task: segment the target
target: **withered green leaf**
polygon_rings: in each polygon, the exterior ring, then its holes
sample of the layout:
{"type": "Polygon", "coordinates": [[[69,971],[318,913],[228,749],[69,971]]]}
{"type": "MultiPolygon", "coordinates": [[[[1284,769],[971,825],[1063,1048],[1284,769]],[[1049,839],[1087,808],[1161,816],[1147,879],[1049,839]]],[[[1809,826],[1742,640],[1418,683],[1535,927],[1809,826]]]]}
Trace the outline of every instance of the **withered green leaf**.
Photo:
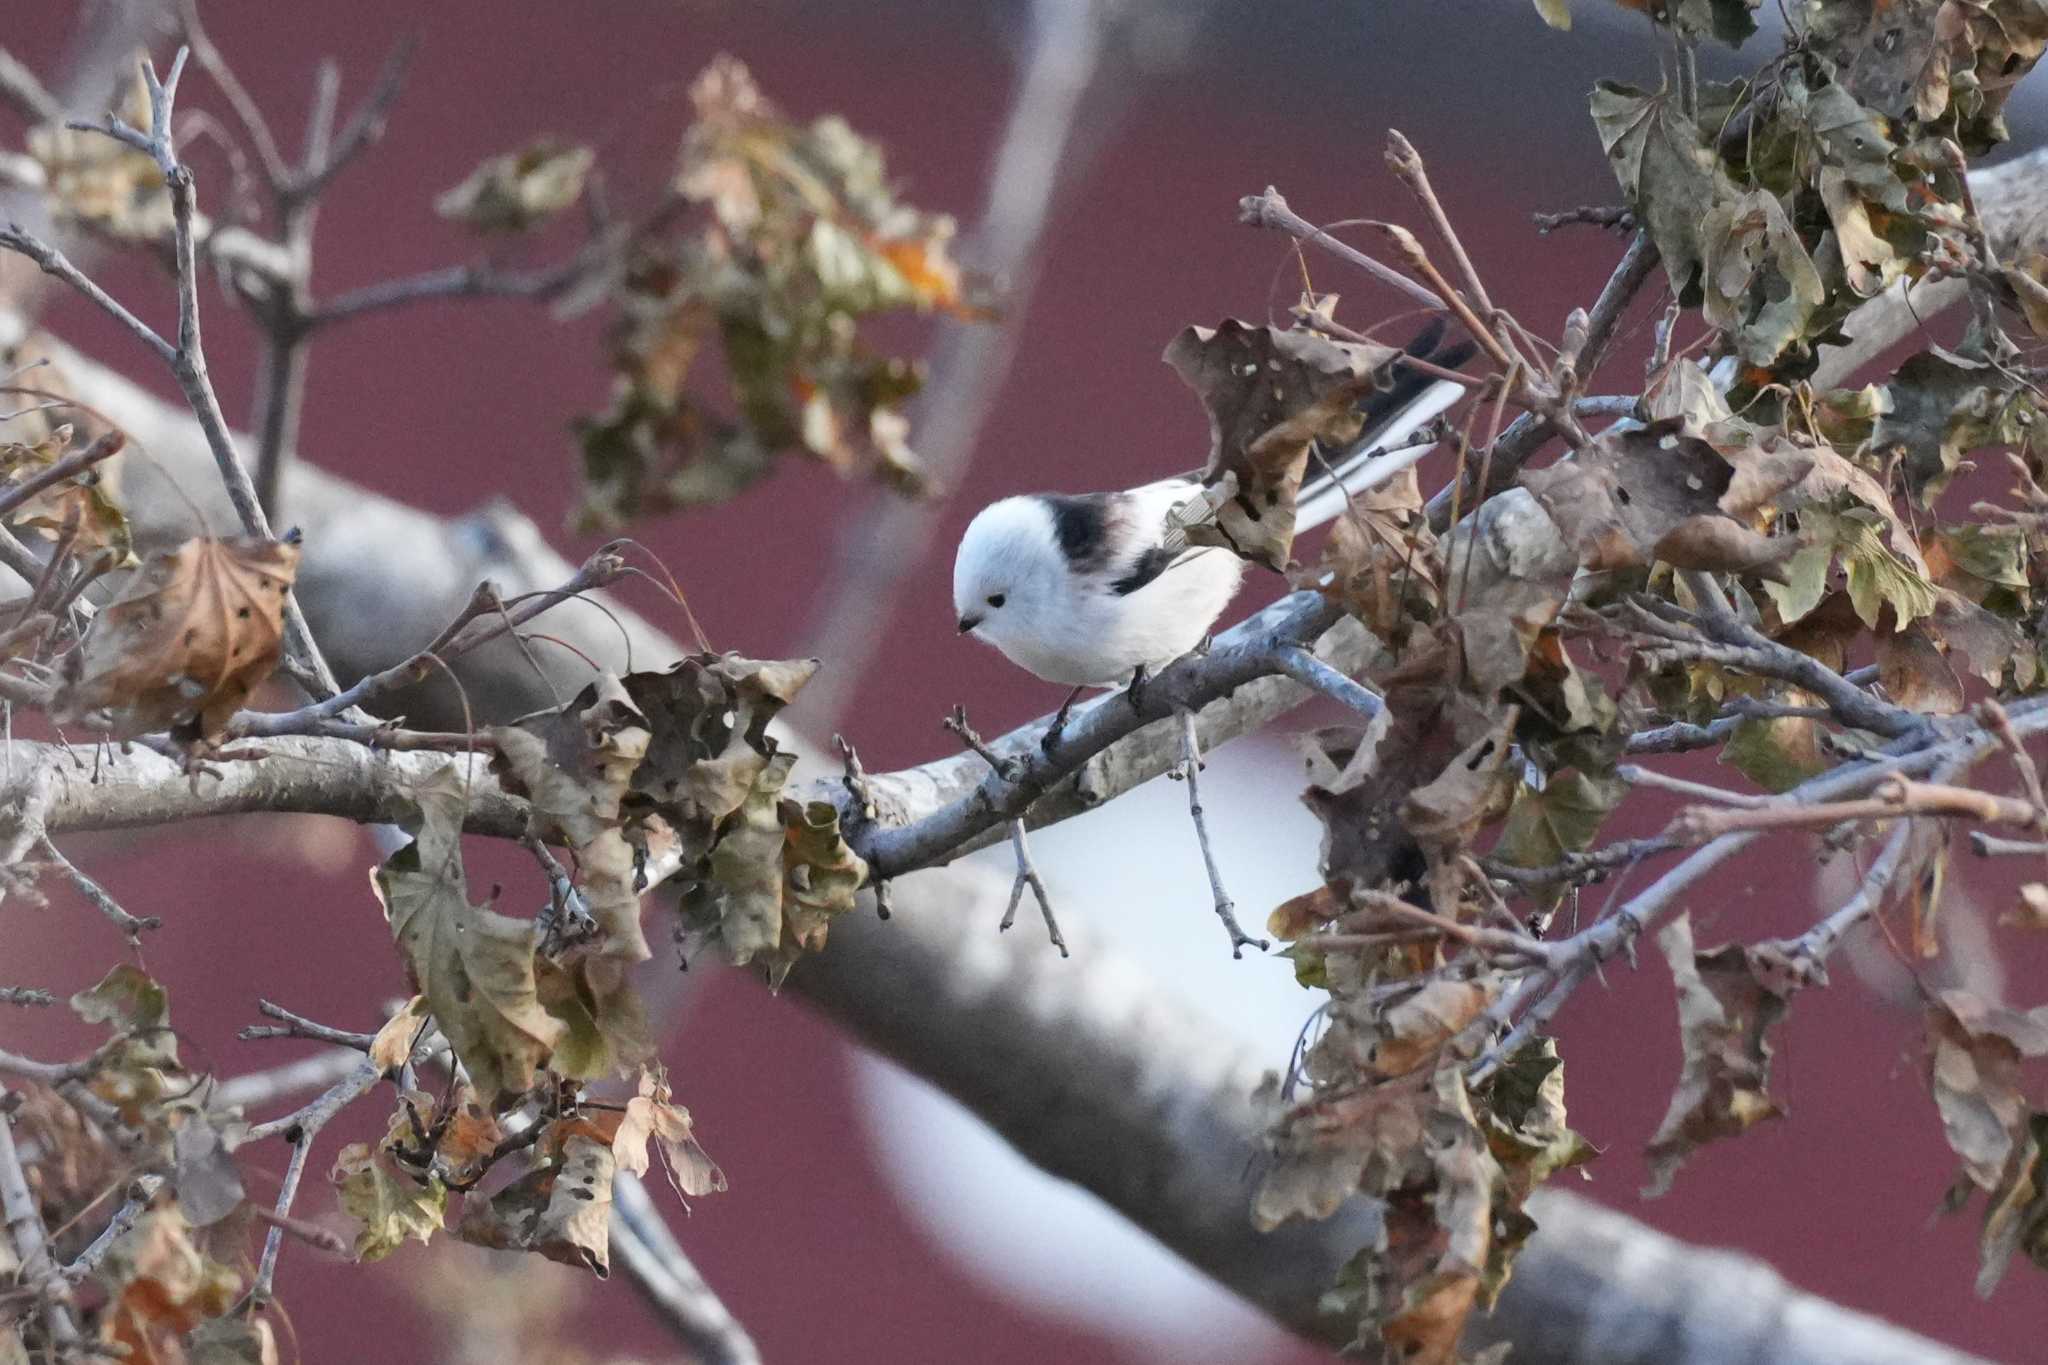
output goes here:
{"type": "Polygon", "coordinates": [[[654,1042],[641,1000],[627,977],[627,963],[616,956],[580,952],[563,963],[542,957],[536,961],[536,993],[546,1011],[563,1024],[563,1032],[550,1060],[550,1069],[565,1076],[586,1080],[623,1074],[654,1056],[654,1042]]]}
{"type": "Polygon", "coordinates": [[[343,1147],[337,1155],[329,1177],[337,1184],[341,1206],[359,1222],[353,1250],[358,1261],[375,1261],[392,1254],[411,1236],[425,1245],[442,1226],[448,1192],[436,1178],[417,1179],[401,1169],[382,1147],[355,1141],[343,1147]]]}
{"type": "Polygon", "coordinates": [[[1827,294],[1820,275],[1776,197],[1763,189],[1714,204],[1701,219],[1703,310],[1708,320],[1731,336],[1744,361],[1767,368],[1801,339],[1827,294]]]}
{"type": "Polygon", "coordinates": [[[1734,188],[1707,145],[1699,127],[1686,116],[1674,94],[1648,92],[1601,80],[1591,94],[1592,117],[1615,174],[1629,204],[1658,247],[1673,289],[1683,296],[1693,287],[1706,251],[1705,221],[1723,201],[1734,198],[1734,188]]]}
{"type": "Polygon", "coordinates": [[[1947,1140],[1961,1162],[1964,1176],[1984,1191],[1997,1190],[2006,1177],[2013,1158],[2027,1140],[2029,1111],[2020,1073],[2022,1059],[2048,1056],[2048,1009],[2028,1013],[1990,1004],[1964,990],[1953,989],[1941,992],[1927,1011],[1930,1081],[1947,1140]]]}
{"type": "Polygon", "coordinates": [[[413,797],[419,815],[407,826],[415,837],[372,873],[372,880],[409,973],[450,1044],[487,1100],[524,1091],[565,1032],[562,1023],[547,1012],[536,994],[534,925],[469,903],[460,853],[461,820],[468,793],[452,764],[423,783],[413,797]]]}
{"type": "Polygon", "coordinates": [[[599,952],[631,961],[644,960],[652,954],[642,929],[634,846],[627,838],[621,806],[651,743],[651,724],[636,710],[622,682],[608,673],[560,711],[544,712],[510,726],[493,727],[492,767],[510,791],[527,796],[537,814],[562,834],[576,853],[579,888],[601,933],[599,952]]]}

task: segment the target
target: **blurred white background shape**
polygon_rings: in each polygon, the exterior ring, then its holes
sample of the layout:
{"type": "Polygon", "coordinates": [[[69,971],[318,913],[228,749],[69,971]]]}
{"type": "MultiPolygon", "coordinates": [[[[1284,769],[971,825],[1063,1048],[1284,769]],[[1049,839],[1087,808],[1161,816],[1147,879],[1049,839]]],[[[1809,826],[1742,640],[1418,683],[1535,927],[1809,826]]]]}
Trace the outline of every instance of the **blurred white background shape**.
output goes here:
{"type": "MultiPolygon", "coordinates": [[[[936,1089],[885,1062],[862,1055],[855,1080],[864,1118],[899,1197],[928,1238],[989,1289],[1046,1316],[1071,1320],[1128,1342],[1142,1357],[1238,1363],[1286,1346],[1286,1334],[1084,1192],[1037,1170],[936,1089]]],[[[1181,782],[1160,778],[1096,811],[1032,835],[1032,852],[1063,924],[1086,923],[1095,934],[1282,1069],[1302,1026],[1324,996],[1297,986],[1288,960],[1253,954],[1235,961],[1217,918],[1181,782]]],[[[1299,800],[1304,768],[1285,739],[1258,737],[1227,745],[1209,758],[1200,789],[1224,883],[1248,932],[1263,937],[1265,916],[1274,905],[1315,885],[1319,826],[1299,800]]],[[[1042,924],[1028,895],[1011,933],[1043,938],[1042,924]]],[[[979,856],[1008,876],[1015,865],[1006,843],[979,856]]]]}

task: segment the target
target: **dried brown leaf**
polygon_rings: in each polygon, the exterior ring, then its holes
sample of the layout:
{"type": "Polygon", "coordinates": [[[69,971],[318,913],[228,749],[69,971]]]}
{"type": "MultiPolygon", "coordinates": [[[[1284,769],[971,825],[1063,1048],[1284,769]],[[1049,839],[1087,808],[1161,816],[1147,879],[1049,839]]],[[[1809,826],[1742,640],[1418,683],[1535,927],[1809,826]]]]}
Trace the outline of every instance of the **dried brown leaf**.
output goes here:
{"type": "Polygon", "coordinates": [[[61,698],[60,720],[104,711],[115,735],[129,738],[162,728],[191,729],[203,740],[217,736],[251,693],[276,669],[282,653],[282,613],[301,558],[297,545],[268,540],[196,538],[150,557],[101,610],[86,636],[61,698]]]}

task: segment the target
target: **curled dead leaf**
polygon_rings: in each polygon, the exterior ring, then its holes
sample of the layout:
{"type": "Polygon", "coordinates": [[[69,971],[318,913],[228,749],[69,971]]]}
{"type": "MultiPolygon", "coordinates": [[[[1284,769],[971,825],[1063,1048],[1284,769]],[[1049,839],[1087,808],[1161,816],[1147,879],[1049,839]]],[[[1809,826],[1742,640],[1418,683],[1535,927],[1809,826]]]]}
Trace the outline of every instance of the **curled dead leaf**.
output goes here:
{"type": "Polygon", "coordinates": [[[1643,1197],[1657,1197],[1667,1192],[1678,1169],[1696,1148],[1709,1140],[1738,1135],[1758,1122],[1784,1112],[1768,1091],[1773,1049],[1768,1036],[1799,982],[1784,973],[1777,958],[1759,957],[1757,951],[1735,943],[1705,952],[1695,952],[1689,915],[1681,915],[1657,935],[1657,942],[1672,970],[1678,999],[1683,1066],[1666,1115],[1645,1150],[1651,1175],[1643,1197]]]}

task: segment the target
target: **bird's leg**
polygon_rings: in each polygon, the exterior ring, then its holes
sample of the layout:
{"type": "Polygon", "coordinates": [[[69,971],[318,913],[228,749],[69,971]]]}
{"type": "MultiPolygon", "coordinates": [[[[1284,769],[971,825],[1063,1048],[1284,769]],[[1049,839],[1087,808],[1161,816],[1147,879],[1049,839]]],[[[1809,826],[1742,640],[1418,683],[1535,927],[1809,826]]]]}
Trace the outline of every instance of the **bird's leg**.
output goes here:
{"type": "Polygon", "coordinates": [[[1086,689],[1086,684],[1073,688],[1059,708],[1040,742],[1041,751],[1049,757],[1060,742],[1074,703],[1086,689]]]}
{"type": "Polygon", "coordinates": [[[1126,700],[1133,710],[1142,711],[1144,704],[1144,691],[1148,678],[1148,668],[1141,663],[1134,671],[1125,693],[1126,700]]]}

